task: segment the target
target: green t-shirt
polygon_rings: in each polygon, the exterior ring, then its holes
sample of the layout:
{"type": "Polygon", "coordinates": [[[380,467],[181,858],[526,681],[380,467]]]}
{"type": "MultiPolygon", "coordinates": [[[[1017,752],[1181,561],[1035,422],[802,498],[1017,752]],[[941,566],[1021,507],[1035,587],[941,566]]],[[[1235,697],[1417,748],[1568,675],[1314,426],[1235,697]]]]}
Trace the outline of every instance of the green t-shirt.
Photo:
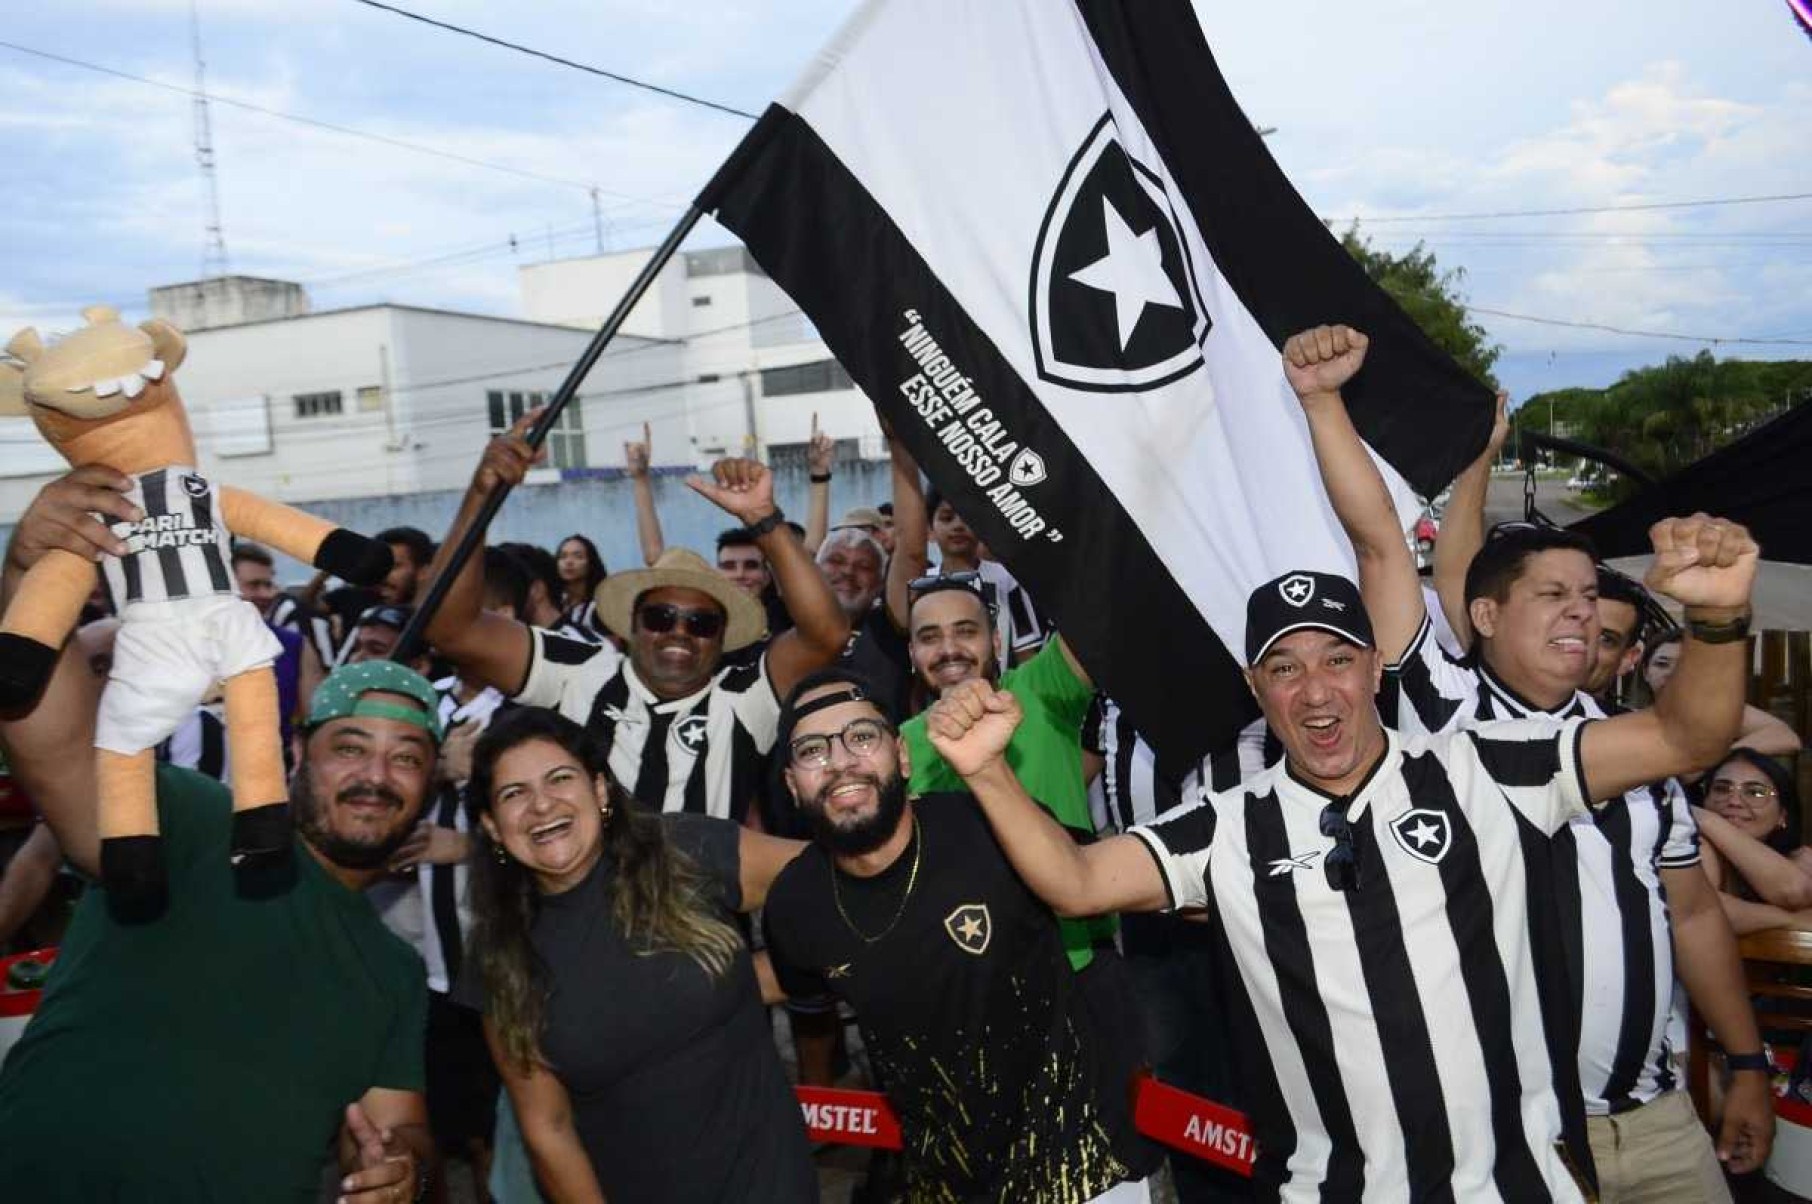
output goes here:
{"type": "MultiPolygon", "coordinates": [[[[1023,707],[1023,719],[1007,747],[1007,760],[1028,793],[1080,840],[1093,841],[1094,831],[1082,769],[1081,728],[1094,696],[1094,688],[1075,674],[1057,640],[1050,640],[1030,661],[1003,672],[999,686],[1013,693],[1023,707]]],[[[967,784],[932,747],[923,714],[902,724],[912,766],[911,793],[968,792],[967,784]]],[[[1060,922],[1065,946],[1073,968],[1079,971],[1091,961],[1093,944],[1112,939],[1116,924],[1110,916],[1060,922]]]]}
{"type": "Polygon", "coordinates": [[[344,1109],[373,1086],[421,1092],[427,1003],[424,967],[415,952],[386,929],[365,897],[334,880],[298,842],[296,884],[274,898],[241,898],[228,860],[230,797],[218,783],[189,771],[159,767],[156,789],[172,898],[167,911],[153,922],[123,927],[110,918],[102,891],[91,889],[79,906],[35,1017],[0,1069],[0,1198],[52,1202],[131,1201],[135,1204],[243,1204],[247,1201],[313,1203],[344,1109]]]}

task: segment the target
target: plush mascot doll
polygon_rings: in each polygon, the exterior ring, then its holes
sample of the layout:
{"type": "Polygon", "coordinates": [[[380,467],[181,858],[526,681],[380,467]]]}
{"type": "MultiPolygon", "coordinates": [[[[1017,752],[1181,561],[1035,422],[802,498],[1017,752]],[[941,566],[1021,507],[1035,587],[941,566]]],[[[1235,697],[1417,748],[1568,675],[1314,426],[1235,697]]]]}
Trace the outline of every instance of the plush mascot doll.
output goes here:
{"type": "MultiPolygon", "coordinates": [[[[153,748],[180,724],[217,682],[223,683],[234,794],[230,858],[245,885],[286,864],[293,847],[280,741],[277,693],[272,663],[282,649],[256,609],[238,595],[229,557],[232,534],[256,540],[361,585],[381,582],[392,560],[387,546],[315,517],[199,476],[193,435],[172,377],[187,349],[180,331],[158,319],[130,328],[107,306],[84,310],[87,325],[47,347],[30,328],[12,338],[0,371],[20,378],[23,410],[72,466],[105,465],[134,478],[130,499],[145,515],[139,522],[111,524],[129,551],[101,563],[121,620],[111,673],[102,695],[95,736],[102,878],[117,909],[153,915],[164,906],[166,883],[156,809],[153,748]]],[[[28,709],[47,683],[59,652],[95,583],[96,566],[72,553],[52,551],[31,568],[0,623],[0,713],[28,709]]]]}

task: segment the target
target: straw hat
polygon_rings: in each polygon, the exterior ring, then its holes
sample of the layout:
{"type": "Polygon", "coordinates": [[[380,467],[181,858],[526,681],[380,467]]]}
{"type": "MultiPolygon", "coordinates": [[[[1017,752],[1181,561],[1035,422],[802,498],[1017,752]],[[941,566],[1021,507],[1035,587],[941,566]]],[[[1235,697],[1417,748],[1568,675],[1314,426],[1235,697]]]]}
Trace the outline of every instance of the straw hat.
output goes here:
{"type": "Polygon", "coordinates": [[[721,574],[700,555],[685,548],[667,548],[652,567],[613,574],[599,585],[594,594],[598,617],[611,632],[626,640],[632,637],[634,607],[639,596],[659,588],[684,588],[703,592],[722,606],[728,618],[722,646],[730,652],[753,643],[767,633],[765,610],[754,598],[721,574]]]}
{"type": "Polygon", "coordinates": [[[858,507],[848,511],[829,529],[834,530],[850,528],[876,530],[884,528],[887,524],[885,518],[878,510],[871,507],[858,507]]]}

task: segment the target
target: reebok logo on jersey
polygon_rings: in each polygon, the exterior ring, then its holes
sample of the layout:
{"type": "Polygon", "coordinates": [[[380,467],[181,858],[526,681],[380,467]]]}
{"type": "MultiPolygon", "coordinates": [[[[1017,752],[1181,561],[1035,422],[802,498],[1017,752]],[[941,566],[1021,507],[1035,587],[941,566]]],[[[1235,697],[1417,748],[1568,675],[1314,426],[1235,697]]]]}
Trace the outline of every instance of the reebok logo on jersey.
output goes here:
{"type": "Polygon", "coordinates": [[[1321,850],[1314,850],[1307,853],[1273,860],[1268,863],[1268,877],[1282,877],[1293,873],[1298,870],[1310,869],[1321,854],[1321,850]]]}

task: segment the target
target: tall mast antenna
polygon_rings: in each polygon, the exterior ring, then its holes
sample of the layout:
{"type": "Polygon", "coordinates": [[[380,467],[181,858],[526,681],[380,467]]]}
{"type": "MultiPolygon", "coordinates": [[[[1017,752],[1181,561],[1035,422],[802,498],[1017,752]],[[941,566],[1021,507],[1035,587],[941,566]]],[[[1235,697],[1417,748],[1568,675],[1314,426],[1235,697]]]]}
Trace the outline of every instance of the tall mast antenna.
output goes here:
{"type": "Polygon", "coordinates": [[[214,150],[212,143],[210,109],[207,94],[197,0],[190,0],[193,56],[195,65],[195,82],[193,100],[195,151],[206,189],[207,209],[201,276],[205,279],[224,276],[228,273],[228,261],[220,205],[214,150]]]}

